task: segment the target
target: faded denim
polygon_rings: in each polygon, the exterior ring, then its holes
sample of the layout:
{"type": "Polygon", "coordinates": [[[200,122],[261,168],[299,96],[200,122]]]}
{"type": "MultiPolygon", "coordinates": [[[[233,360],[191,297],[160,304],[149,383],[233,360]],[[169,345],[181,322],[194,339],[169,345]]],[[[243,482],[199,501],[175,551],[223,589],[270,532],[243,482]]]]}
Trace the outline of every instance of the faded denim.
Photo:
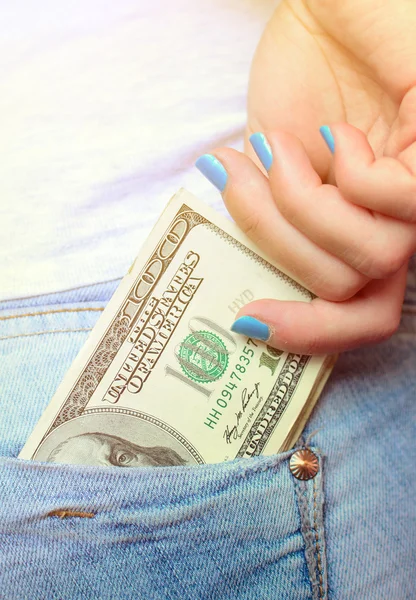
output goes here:
{"type": "Polygon", "coordinates": [[[416,263],[414,259],[400,329],[390,340],[376,346],[342,354],[297,446],[309,443],[320,460],[319,474],[312,481],[300,482],[291,475],[288,464],[291,452],[268,457],[241,459],[217,465],[131,469],[88,467],[20,461],[17,455],[118,283],[112,282],[0,305],[0,532],[0,597],[7,600],[80,599],[291,599],[414,600],[416,563],[415,439],[416,429],[416,263]],[[90,515],[62,519],[52,513],[58,510],[76,510],[90,515]]]}

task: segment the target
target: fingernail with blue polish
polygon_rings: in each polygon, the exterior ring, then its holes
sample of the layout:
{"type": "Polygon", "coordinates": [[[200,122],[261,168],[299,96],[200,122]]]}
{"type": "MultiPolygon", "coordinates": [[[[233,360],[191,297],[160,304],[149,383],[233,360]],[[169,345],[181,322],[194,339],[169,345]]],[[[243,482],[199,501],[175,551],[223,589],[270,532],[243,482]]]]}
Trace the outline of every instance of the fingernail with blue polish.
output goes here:
{"type": "Polygon", "coordinates": [[[329,126],[325,125],[320,128],[320,132],[323,138],[331,152],[333,154],[335,150],[335,141],[329,126]]]}
{"type": "Polygon", "coordinates": [[[258,339],[263,341],[267,341],[269,339],[271,332],[269,327],[264,323],[260,321],[253,317],[248,316],[244,316],[239,318],[232,324],[231,329],[233,332],[242,334],[252,338],[258,339]]]}
{"type": "Polygon", "coordinates": [[[195,165],[204,176],[222,193],[227,182],[228,175],[225,169],[219,160],[214,156],[209,154],[205,154],[200,157],[196,161],[195,165]]]}
{"type": "Polygon", "coordinates": [[[272,165],[273,159],[272,151],[270,146],[264,134],[258,132],[251,135],[249,139],[252,146],[261,162],[266,170],[269,171],[272,165]]]}

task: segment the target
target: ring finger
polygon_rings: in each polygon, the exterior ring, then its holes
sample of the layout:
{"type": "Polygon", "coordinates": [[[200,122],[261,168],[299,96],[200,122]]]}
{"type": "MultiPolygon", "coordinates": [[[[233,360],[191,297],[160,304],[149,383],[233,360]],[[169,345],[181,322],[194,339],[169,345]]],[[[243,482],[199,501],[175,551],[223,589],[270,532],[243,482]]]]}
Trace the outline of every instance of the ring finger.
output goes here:
{"type": "Polygon", "coordinates": [[[281,214],[297,229],[319,246],[365,276],[371,279],[381,279],[394,274],[412,254],[416,248],[415,226],[387,216],[372,212],[345,199],[337,187],[323,183],[313,168],[301,141],[293,135],[279,131],[265,136],[259,133],[251,137],[252,145],[269,174],[270,185],[275,202],[281,214]]]}

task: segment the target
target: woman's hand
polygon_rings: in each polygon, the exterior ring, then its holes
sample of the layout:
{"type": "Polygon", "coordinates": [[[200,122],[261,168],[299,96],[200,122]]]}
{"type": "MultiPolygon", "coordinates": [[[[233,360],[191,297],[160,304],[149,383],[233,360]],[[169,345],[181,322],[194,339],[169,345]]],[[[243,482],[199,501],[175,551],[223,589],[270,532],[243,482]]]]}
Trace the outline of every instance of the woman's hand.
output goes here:
{"type": "MultiPolygon", "coordinates": [[[[247,149],[259,168],[248,157],[229,149],[216,149],[215,155],[225,168],[228,177],[222,194],[230,212],[243,230],[286,271],[320,297],[310,303],[258,300],[245,306],[237,317],[250,316],[266,325],[257,329],[273,346],[302,353],[331,353],[382,340],[391,335],[397,327],[405,288],[407,260],[416,249],[416,46],[413,41],[416,24],[416,9],[408,1],[375,0],[302,2],[293,0],[281,4],[265,31],[254,60],[250,84],[248,134],[261,130],[252,139],[255,152],[247,149]],[[335,141],[334,159],[317,132],[321,124],[341,122],[323,132],[332,149],[335,141]],[[357,125],[361,131],[344,123],[357,125]]],[[[256,321],[244,319],[234,324],[235,331],[256,327],[256,321]]]]}

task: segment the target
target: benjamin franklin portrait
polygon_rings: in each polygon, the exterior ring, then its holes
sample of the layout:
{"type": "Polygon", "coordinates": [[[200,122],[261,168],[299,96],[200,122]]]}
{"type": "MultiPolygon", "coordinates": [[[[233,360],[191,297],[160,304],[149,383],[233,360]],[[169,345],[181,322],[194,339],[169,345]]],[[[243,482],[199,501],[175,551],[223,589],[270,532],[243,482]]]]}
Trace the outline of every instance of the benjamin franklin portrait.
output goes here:
{"type": "Polygon", "coordinates": [[[118,411],[91,411],[72,419],[53,429],[42,442],[35,455],[37,460],[57,463],[100,466],[143,467],[192,465],[204,462],[189,442],[169,425],[149,418],[119,409],[118,411]]]}
{"type": "Polygon", "coordinates": [[[49,455],[48,461],[53,462],[75,464],[84,464],[102,466],[137,467],[150,466],[168,466],[183,465],[187,462],[176,452],[172,449],[164,446],[156,446],[150,447],[138,445],[120,437],[98,432],[91,432],[68,438],[59,444],[49,455]]]}

